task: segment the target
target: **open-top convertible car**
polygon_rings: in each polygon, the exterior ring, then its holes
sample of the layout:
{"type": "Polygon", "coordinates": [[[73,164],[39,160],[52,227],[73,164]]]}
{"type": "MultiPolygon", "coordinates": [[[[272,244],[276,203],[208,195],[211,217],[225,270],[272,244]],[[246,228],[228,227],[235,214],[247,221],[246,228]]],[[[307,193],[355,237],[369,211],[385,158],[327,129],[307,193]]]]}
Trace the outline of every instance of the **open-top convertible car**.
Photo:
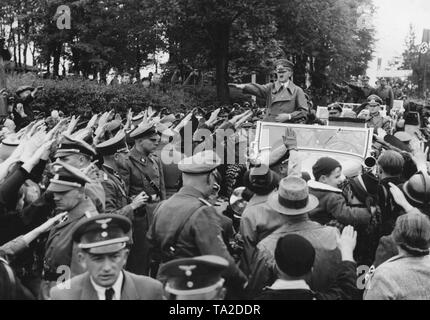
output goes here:
{"type": "Polygon", "coordinates": [[[293,124],[270,123],[260,122],[257,125],[254,149],[257,153],[275,149],[283,143],[283,136],[287,127],[292,127],[297,136],[298,149],[301,162],[302,171],[308,173],[312,177],[312,167],[320,157],[331,157],[337,160],[342,164],[343,170],[343,174],[348,177],[353,177],[361,173],[364,162],[371,155],[371,151],[373,134],[373,128],[334,127],[332,126],[320,126],[293,124]]]}

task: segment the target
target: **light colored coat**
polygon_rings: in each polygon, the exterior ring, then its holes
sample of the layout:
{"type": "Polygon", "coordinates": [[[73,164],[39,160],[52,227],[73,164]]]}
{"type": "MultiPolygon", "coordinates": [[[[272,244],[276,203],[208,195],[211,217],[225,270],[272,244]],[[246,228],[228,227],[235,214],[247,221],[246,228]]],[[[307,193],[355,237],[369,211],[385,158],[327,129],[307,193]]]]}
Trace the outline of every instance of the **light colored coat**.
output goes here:
{"type": "Polygon", "coordinates": [[[247,274],[249,274],[251,260],[258,243],[266,237],[282,226],[288,221],[288,217],[277,212],[271,208],[266,202],[269,195],[262,196],[260,195],[254,195],[249,202],[242,215],[240,225],[240,234],[242,235],[244,248],[241,261],[241,269],[247,274]]]}
{"type": "Polygon", "coordinates": [[[364,296],[364,300],[430,300],[430,255],[422,257],[415,257],[401,254],[394,257],[379,266],[375,271],[368,284],[364,296]]]}

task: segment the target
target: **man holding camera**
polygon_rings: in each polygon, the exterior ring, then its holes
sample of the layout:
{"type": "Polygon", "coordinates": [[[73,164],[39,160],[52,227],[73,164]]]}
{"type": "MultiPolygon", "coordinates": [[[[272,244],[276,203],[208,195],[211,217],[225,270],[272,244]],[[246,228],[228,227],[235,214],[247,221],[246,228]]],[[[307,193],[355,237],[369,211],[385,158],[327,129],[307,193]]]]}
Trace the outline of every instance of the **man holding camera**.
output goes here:
{"type": "Polygon", "coordinates": [[[146,237],[147,232],[152,219],[154,209],[160,201],[166,199],[166,191],[165,187],[163,169],[161,161],[154,153],[160,140],[160,137],[153,124],[142,123],[130,133],[130,137],[135,141],[135,145],[131,150],[126,160],[121,166],[120,173],[127,187],[128,195],[135,201],[144,192],[146,196],[146,205],[134,211],[133,228],[133,243],[134,243],[128,263],[128,270],[137,274],[143,275],[148,273],[149,265],[148,253],[149,247],[146,237]]]}
{"type": "Polygon", "coordinates": [[[105,191],[106,199],[105,205],[107,213],[115,213],[123,215],[132,220],[134,215],[134,211],[145,206],[149,198],[144,190],[130,202],[124,181],[118,172],[127,159],[129,150],[126,141],[125,133],[122,132],[110,139],[97,145],[96,148],[98,154],[103,157],[102,173],[103,175],[101,182],[105,191]]]}

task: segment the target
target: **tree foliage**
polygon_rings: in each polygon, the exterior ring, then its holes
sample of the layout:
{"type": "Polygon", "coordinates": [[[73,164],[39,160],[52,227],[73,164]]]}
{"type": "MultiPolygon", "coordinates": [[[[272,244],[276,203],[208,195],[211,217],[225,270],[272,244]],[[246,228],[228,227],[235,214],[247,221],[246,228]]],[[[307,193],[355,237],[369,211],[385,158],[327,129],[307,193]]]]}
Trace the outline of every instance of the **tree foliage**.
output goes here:
{"type": "MultiPolygon", "coordinates": [[[[363,7],[371,18],[373,11],[372,0],[144,0],[3,0],[0,4],[0,26],[9,26],[0,32],[4,34],[9,30],[9,45],[19,51],[25,43],[33,43],[39,60],[54,75],[59,74],[60,61],[69,61],[75,73],[92,74],[99,72],[103,75],[112,67],[122,70],[138,69],[148,63],[148,55],[159,50],[166,50],[170,56],[169,64],[185,73],[189,70],[195,68],[203,72],[214,72],[218,99],[223,102],[229,100],[228,81],[249,81],[249,75],[253,70],[261,75],[262,82],[271,71],[275,58],[286,57],[296,62],[295,81],[304,87],[309,74],[313,89],[324,89],[332,81],[363,73],[373,53],[374,30],[371,24],[363,22],[363,7]],[[59,5],[68,5],[71,10],[71,29],[59,30],[56,25],[56,11],[59,5]]],[[[24,54],[15,52],[16,61],[24,54]]]]}

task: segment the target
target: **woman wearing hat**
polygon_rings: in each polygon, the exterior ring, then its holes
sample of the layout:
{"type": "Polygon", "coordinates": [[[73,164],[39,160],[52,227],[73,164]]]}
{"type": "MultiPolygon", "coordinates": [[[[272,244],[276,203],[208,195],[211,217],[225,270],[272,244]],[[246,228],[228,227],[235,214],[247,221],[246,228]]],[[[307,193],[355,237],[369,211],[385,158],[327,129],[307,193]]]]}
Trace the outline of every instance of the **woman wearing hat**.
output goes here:
{"type": "MultiPolygon", "coordinates": [[[[427,198],[430,199],[430,179],[427,174],[419,173],[411,178],[411,179],[402,186],[402,190],[393,184],[389,183],[391,195],[400,208],[400,212],[406,214],[427,212],[427,198]]],[[[392,257],[398,254],[399,252],[392,233],[391,235],[382,237],[379,242],[375,257],[374,266],[378,266],[392,257]]]]}
{"type": "Polygon", "coordinates": [[[364,295],[364,300],[430,300],[430,257],[429,253],[430,237],[430,221],[428,217],[419,213],[411,213],[399,217],[392,235],[394,241],[397,247],[399,254],[377,267],[369,281],[366,285],[367,289],[364,295]]]}

